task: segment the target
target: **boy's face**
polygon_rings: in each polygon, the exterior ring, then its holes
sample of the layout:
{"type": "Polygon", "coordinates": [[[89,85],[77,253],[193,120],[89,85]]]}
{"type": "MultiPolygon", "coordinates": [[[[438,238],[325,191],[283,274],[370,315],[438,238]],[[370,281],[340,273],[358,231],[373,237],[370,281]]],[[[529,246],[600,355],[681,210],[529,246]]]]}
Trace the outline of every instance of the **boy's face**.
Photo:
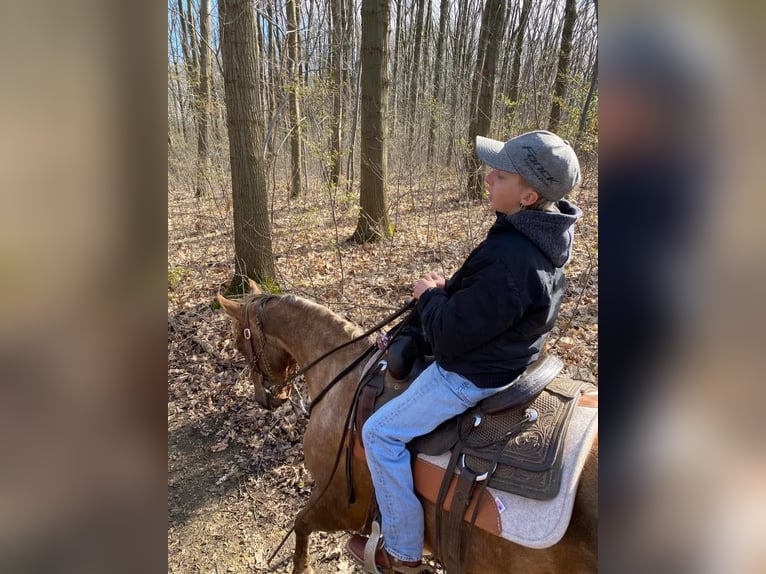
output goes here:
{"type": "Polygon", "coordinates": [[[530,187],[526,183],[519,174],[488,167],[488,171],[485,180],[491,206],[496,211],[507,214],[511,214],[521,210],[521,202],[526,206],[533,204],[538,198],[538,194],[530,187]]]}

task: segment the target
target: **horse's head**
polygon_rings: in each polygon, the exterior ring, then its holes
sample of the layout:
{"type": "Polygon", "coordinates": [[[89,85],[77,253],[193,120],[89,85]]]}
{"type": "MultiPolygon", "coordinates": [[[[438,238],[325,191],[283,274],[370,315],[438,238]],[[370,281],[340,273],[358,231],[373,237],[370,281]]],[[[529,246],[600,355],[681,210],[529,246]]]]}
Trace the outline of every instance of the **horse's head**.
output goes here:
{"type": "Polygon", "coordinates": [[[251,378],[255,388],[255,397],[258,403],[268,409],[276,408],[289,398],[290,387],[285,384],[290,368],[295,365],[294,359],[281,345],[278,340],[264,331],[264,307],[269,296],[262,294],[254,282],[250,281],[251,294],[239,301],[232,301],[218,294],[217,298],[225,312],[233,319],[232,324],[235,336],[235,343],[237,350],[246,357],[251,371],[251,378]]]}

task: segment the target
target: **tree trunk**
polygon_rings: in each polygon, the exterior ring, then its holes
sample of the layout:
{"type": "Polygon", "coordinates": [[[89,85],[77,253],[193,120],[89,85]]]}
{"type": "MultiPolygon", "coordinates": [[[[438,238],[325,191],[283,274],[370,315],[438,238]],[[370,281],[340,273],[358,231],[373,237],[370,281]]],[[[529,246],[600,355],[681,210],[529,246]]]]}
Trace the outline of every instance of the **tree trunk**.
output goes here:
{"type": "Polygon", "coordinates": [[[483,194],[483,178],[480,172],[480,163],[474,149],[476,135],[487,135],[491,125],[498,47],[502,43],[503,25],[505,10],[505,0],[487,0],[485,7],[485,15],[480,36],[480,52],[483,56],[483,62],[477,64],[476,73],[478,77],[478,92],[469,130],[469,143],[471,150],[466,159],[466,165],[468,172],[467,192],[469,197],[473,199],[480,199],[483,194]]]}
{"type": "MultiPolygon", "coordinates": [[[[497,80],[495,90],[500,93],[508,95],[508,81],[512,58],[512,47],[514,35],[512,32],[508,34],[504,33],[504,40],[499,48],[497,80]],[[505,36],[508,36],[506,41],[505,36]]],[[[512,23],[517,20],[516,10],[511,5],[510,0],[506,6],[505,18],[503,25],[503,30],[512,30],[512,23]]],[[[496,111],[499,105],[504,118],[507,101],[496,102],[496,111]]]]}
{"type": "Polygon", "coordinates": [[[511,129],[518,105],[520,86],[521,61],[525,32],[527,25],[532,4],[530,0],[524,0],[519,19],[519,23],[517,29],[514,39],[513,58],[511,73],[509,99],[511,108],[507,115],[507,125],[509,130],[511,129]]]}
{"type": "MultiPolygon", "coordinates": [[[[264,87],[267,95],[266,100],[268,105],[267,110],[275,110],[277,107],[277,99],[276,88],[279,84],[277,80],[279,76],[278,70],[275,27],[276,16],[273,3],[266,1],[268,37],[267,35],[268,47],[268,51],[266,61],[266,66],[268,70],[268,81],[264,87]]],[[[269,143],[270,150],[273,146],[273,137],[269,143]]]]}
{"type": "Polygon", "coordinates": [[[572,41],[575,22],[577,17],[576,0],[566,0],[564,19],[559,55],[556,77],[554,87],[553,100],[550,115],[548,130],[556,132],[559,128],[562,118],[568,82],[568,75],[572,49],[572,41]]]}
{"type": "MultiPolygon", "coordinates": [[[[451,93],[450,112],[449,117],[457,121],[460,96],[464,89],[465,79],[465,72],[466,67],[464,57],[465,49],[468,26],[468,22],[469,0],[459,0],[458,11],[456,23],[456,35],[455,46],[453,52],[453,68],[452,72],[453,86],[451,93]]],[[[454,120],[450,125],[450,136],[448,139],[445,165],[450,166],[454,150],[454,143],[457,137],[456,123],[454,120]]]]}
{"type": "Polygon", "coordinates": [[[577,139],[579,141],[584,133],[588,115],[597,84],[598,76],[598,54],[596,54],[589,88],[583,107],[578,128],[577,139]]]}
{"type": "Polygon", "coordinates": [[[349,134],[350,140],[348,146],[349,151],[347,163],[347,193],[352,192],[355,175],[354,166],[355,168],[354,153],[358,123],[360,114],[361,86],[361,74],[358,70],[358,65],[356,68],[354,83],[354,92],[352,110],[352,125],[349,134]]]}
{"type": "Polygon", "coordinates": [[[181,73],[178,67],[178,61],[176,57],[173,57],[173,63],[177,88],[176,89],[176,98],[178,103],[179,119],[183,136],[183,140],[184,144],[188,144],[189,140],[185,111],[186,107],[186,103],[183,97],[183,90],[181,86],[181,73]]]}
{"type": "Polygon", "coordinates": [[[441,115],[441,90],[443,63],[444,57],[445,34],[449,8],[449,0],[441,0],[439,26],[436,51],[434,62],[434,75],[433,106],[430,117],[427,159],[428,163],[432,161],[437,122],[441,115]]]}
{"type": "Polygon", "coordinates": [[[200,32],[201,40],[199,44],[199,91],[196,98],[197,106],[198,146],[196,189],[195,194],[198,198],[203,195],[209,175],[209,128],[211,93],[210,80],[210,33],[209,29],[210,17],[209,0],[200,0],[200,32]]]}
{"type": "Polygon", "coordinates": [[[265,125],[269,122],[265,115],[266,110],[270,109],[270,102],[268,98],[268,74],[266,56],[267,48],[267,39],[264,32],[266,27],[265,18],[260,14],[256,14],[256,71],[258,84],[262,87],[259,91],[259,107],[262,111],[263,115],[260,121],[265,125]]]}
{"type": "Polygon", "coordinates": [[[490,23],[488,22],[490,3],[497,0],[486,0],[487,2],[482,13],[482,18],[480,32],[479,43],[477,49],[477,57],[472,78],[469,105],[469,120],[472,124],[476,115],[480,89],[483,77],[482,70],[487,45],[486,41],[486,37],[490,23]]]}
{"type": "Polygon", "coordinates": [[[289,71],[289,111],[291,131],[290,137],[291,143],[291,162],[290,196],[294,198],[300,196],[302,189],[302,179],[301,175],[302,159],[301,147],[302,143],[302,132],[299,101],[299,93],[300,77],[298,65],[299,61],[299,44],[297,14],[297,6],[298,0],[286,0],[285,4],[287,20],[287,29],[286,33],[289,71]]]}
{"type": "Polygon", "coordinates": [[[344,48],[346,44],[345,35],[345,10],[343,6],[343,0],[331,0],[330,7],[332,42],[330,49],[331,71],[333,82],[331,135],[330,140],[330,174],[329,179],[332,186],[336,188],[340,180],[342,156],[341,147],[342,143],[343,111],[343,95],[345,88],[345,80],[343,70],[346,56],[344,48]]]}
{"type": "MultiPolygon", "coordinates": [[[[396,15],[394,47],[392,79],[395,86],[399,83],[401,52],[401,45],[402,9],[402,0],[396,0],[396,15]]],[[[393,119],[392,123],[394,130],[397,123],[398,101],[396,90],[394,90],[392,98],[393,102],[393,119]]]]}
{"type": "Polygon", "coordinates": [[[274,269],[269,222],[267,189],[262,150],[263,124],[258,95],[259,85],[256,72],[256,33],[253,8],[251,0],[219,0],[219,17],[228,131],[230,146],[234,226],[235,262],[235,275],[230,290],[236,290],[243,285],[244,278],[249,277],[263,284],[274,283],[274,269]]]}
{"type": "Polygon", "coordinates": [[[182,0],[177,0],[177,5],[179,20],[180,21],[182,37],[181,42],[182,51],[184,59],[184,63],[186,66],[190,65],[191,59],[189,51],[189,33],[188,24],[183,7],[182,0]]]}
{"type": "Polygon", "coordinates": [[[433,4],[432,0],[428,0],[427,8],[423,31],[423,47],[421,51],[423,55],[423,74],[419,81],[419,88],[422,94],[425,92],[428,78],[433,74],[433,70],[431,66],[431,62],[432,54],[429,48],[431,41],[431,30],[433,4]]]}
{"type": "Polygon", "coordinates": [[[423,71],[420,69],[421,59],[421,51],[423,32],[423,24],[425,9],[425,4],[424,0],[418,0],[417,7],[415,35],[413,59],[412,60],[412,72],[410,78],[410,83],[408,97],[408,142],[411,147],[414,139],[414,130],[417,106],[418,102],[418,80],[423,71]]]}
{"type": "Polygon", "coordinates": [[[194,71],[196,80],[198,80],[199,66],[199,62],[198,57],[199,51],[195,26],[193,5],[192,5],[191,0],[187,0],[187,13],[189,36],[189,43],[191,58],[191,65],[194,71]]]}
{"type": "Polygon", "coordinates": [[[356,229],[352,239],[358,243],[376,241],[392,234],[388,219],[386,203],[387,155],[388,69],[388,47],[389,7],[388,0],[362,0],[361,12],[362,20],[361,53],[362,76],[361,83],[361,140],[360,213],[356,229]]]}
{"type": "MultiPolygon", "coordinates": [[[[186,84],[190,95],[187,100],[187,105],[182,107],[182,114],[184,118],[183,126],[184,138],[185,143],[190,143],[190,136],[186,128],[186,112],[189,111],[189,115],[193,116],[195,107],[193,103],[198,80],[197,75],[197,71],[193,64],[194,60],[190,47],[190,36],[194,34],[193,28],[190,29],[189,19],[187,17],[184,10],[182,0],[177,0],[178,14],[181,27],[181,45],[183,57],[183,66],[186,84]]],[[[192,116],[192,123],[194,121],[192,116]]]]}

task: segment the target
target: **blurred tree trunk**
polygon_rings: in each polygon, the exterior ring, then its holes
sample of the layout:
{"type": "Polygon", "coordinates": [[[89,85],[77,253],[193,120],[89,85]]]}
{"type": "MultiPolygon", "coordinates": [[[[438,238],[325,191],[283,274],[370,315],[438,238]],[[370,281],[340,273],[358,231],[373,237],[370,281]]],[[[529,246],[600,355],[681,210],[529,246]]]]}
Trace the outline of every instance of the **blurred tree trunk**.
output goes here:
{"type": "Polygon", "coordinates": [[[209,125],[211,98],[210,75],[210,18],[209,0],[200,0],[200,31],[199,54],[199,90],[196,98],[197,106],[198,150],[197,158],[196,197],[201,197],[204,193],[209,174],[210,163],[209,158],[209,125]]]}
{"type": "Polygon", "coordinates": [[[274,268],[268,212],[268,200],[262,148],[263,121],[258,91],[260,87],[256,71],[256,33],[253,8],[251,0],[219,0],[219,13],[220,41],[223,63],[225,95],[230,152],[234,225],[235,275],[227,292],[239,292],[245,289],[245,277],[250,277],[262,284],[274,283],[274,268]]]}
{"type": "Polygon", "coordinates": [[[466,159],[466,166],[468,174],[467,189],[468,196],[473,199],[480,199],[483,194],[483,178],[480,172],[480,162],[474,151],[475,139],[477,135],[487,136],[491,125],[498,47],[502,43],[503,25],[505,13],[505,0],[487,0],[482,23],[479,54],[481,58],[477,63],[474,80],[472,99],[472,110],[468,138],[471,150],[466,159]]]}
{"type": "Polygon", "coordinates": [[[298,0],[285,0],[287,26],[286,35],[289,72],[289,104],[291,152],[291,159],[290,196],[294,198],[300,196],[302,189],[302,155],[301,151],[302,141],[302,132],[299,99],[300,84],[299,63],[299,44],[297,10],[298,0]]]}
{"type": "Polygon", "coordinates": [[[553,97],[548,130],[554,132],[558,130],[562,119],[568,82],[569,66],[571,57],[572,49],[573,32],[577,16],[576,4],[576,0],[566,0],[563,26],[553,97]]]}
{"type": "Polygon", "coordinates": [[[387,159],[388,66],[388,32],[390,15],[388,0],[362,0],[361,10],[362,22],[361,47],[361,140],[360,213],[356,229],[352,238],[357,243],[376,241],[391,234],[386,205],[387,159]]]}

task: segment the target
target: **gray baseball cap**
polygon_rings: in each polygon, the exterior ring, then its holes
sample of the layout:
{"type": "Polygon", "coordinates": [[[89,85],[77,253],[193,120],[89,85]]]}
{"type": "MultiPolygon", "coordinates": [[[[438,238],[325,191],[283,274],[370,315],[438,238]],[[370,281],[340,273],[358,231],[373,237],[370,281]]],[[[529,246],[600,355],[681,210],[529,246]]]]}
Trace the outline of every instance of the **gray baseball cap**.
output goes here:
{"type": "Polygon", "coordinates": [[[476,136],[476,153],[482,162],[494,168],[510,172],[517,173],[543,197],[551,201],[557,201],[563,198],[580,182],[581,176],[579,162],[574,151],[569,143],[558,136],[548,131],[539,130],[525,133],[509,140],[505,143],[480,136],[476,136]]]}

